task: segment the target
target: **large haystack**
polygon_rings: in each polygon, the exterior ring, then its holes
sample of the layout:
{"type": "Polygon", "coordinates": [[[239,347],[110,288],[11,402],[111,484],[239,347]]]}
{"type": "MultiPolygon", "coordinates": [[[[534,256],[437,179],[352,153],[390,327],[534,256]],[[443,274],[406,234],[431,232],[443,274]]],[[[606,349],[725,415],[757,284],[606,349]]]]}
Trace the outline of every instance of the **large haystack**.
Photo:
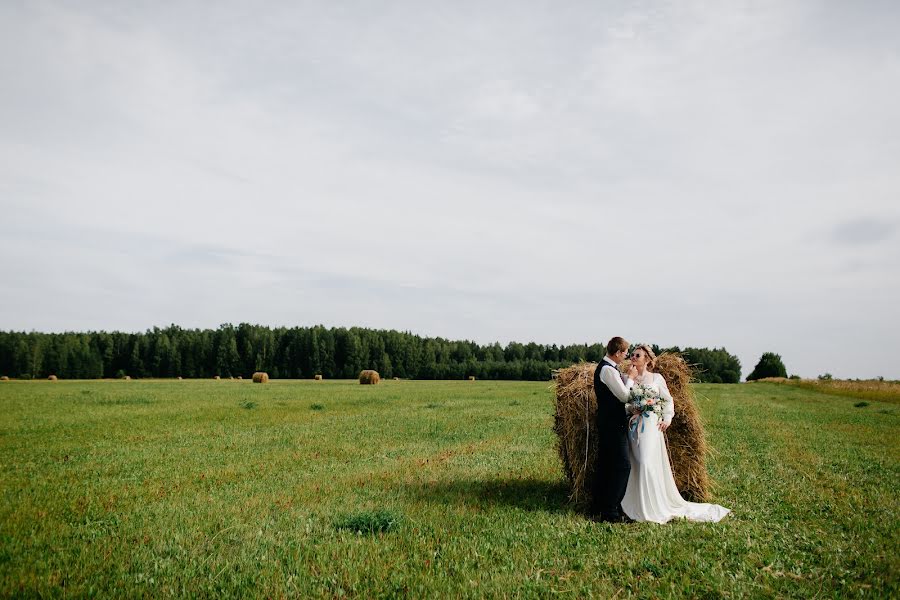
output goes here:
{"type": "MultiPolygon", "coordinates": [[[[593,469],[597,451],[593,428],[596,409],[596,399],[593,388],[593,376],[597,363],[581,363],[555,372],[556,398],[554,430],[558,437],[558,449],[565,474],[572,488],[572,499],[581,504],[589,503],[594,474],[593,469]]],[[[705,465],[706,441],[690,383],[692,376],[691,369],[678,354],[666,353],[657,358],[656,371],[664,376],[675,401],[676,416],[666,433],[667,446],[677,486],[686,499],[698,501],[707,499],[709,483],[705,465]]]]}
{"type": "Polygon", "coordinates": [[[378,384],[380,381],[380,376],[378,372],[373,370],[362,370],[359,375],[359,380],[360,384],[378,384]]]}
{"type": "Polygon", "coordinates": [[[253,383],[268,383],[269,377],[267,373],[263,372],[255,372],[252,377],[253,383]]]}
{"type": "Polygon", "coordinates": [[[554,430],[558,437],[558,450],[566,477],[571,487],[571,498],[577,502],[588,504],[590,500],[589,490],[593,487],[593,466],[596,455],[596,446],[595,439],[592,435],[597,403],[593,388],[593,375],[598,363],[580,363],[569,367],[558,370],[555,374],[556,392],[554,430]]]}

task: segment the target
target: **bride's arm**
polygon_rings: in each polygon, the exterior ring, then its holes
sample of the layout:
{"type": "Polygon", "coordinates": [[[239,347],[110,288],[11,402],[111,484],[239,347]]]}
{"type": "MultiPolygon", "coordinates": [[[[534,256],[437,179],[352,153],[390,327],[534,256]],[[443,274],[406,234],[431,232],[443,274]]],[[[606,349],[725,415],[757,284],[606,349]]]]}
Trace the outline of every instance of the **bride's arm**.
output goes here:
{"type": "Polygon", "coordinates": [[[663,407],[663,422],[668,426],[671,422],[675,413],[674,400],[668,388],[665,380],[663,376],[657,373],[661,398],[666,401],[663,407]]]}

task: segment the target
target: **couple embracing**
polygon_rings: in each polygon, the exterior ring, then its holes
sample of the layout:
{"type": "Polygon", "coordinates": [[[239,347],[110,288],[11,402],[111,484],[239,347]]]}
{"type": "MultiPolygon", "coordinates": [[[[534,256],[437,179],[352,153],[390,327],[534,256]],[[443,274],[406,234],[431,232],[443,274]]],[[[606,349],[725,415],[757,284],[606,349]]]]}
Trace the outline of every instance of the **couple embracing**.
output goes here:
{"type": "Polygon", "coordinates": [[[670,425],[676,409],[664,377],[653,371],[656,356],[647,344],[638,344],[628,356],[629,343],[620,337],[614,337],[608,342],[606,355],[594,372],[594,383],[597,405],[595,430],[598,436],[598,450],[591,509],[592,518],[606,522],[643,521],[665,523],[675,518],[684,518],[694,521],[717,522],[731,511],[719,505],[687,502],[680,495],[673,476],[663,433],[670,425]],[[631,364],[627,374],[621,374],[617,366],[628,357],[631,364]]]}

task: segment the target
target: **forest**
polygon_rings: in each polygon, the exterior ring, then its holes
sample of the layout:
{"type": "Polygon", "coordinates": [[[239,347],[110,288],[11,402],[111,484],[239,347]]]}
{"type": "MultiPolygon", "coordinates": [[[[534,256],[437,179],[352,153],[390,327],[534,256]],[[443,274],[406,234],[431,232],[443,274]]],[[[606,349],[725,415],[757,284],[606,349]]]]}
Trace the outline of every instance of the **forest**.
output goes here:
{"type": "MultiPolygon", "coordinates": [[[[419,379],[463,379],[470,376],[491,380],[550,380],[552,370],[580,361],[599,361],[606,352],[603,343],[565,345],[510,342],[504,346],[498,343],[482,345],[472,341],[457,341],[392,330],[316,326],[279,328],[243,323],[236,326],[226,323],[215,329],[186,329],[173,325],[138,333],[93,331],[56,333],[0,331],[0,375],[22,379],[43,378],[53,375],[65,379],[176,377],[195,378],[248,376],[256,371],[264,371],[274,378],[310,378],[319,373],[325,378],[355,378],[362,369],[374,369],[384,377],[419,379]]],[[[681,351],[689,363],[696,364],[699,381],[708,383],[737,383],[742,369],[739,360],[724,349],[653,347],[658,354],[664,351],[681,351]]]]}

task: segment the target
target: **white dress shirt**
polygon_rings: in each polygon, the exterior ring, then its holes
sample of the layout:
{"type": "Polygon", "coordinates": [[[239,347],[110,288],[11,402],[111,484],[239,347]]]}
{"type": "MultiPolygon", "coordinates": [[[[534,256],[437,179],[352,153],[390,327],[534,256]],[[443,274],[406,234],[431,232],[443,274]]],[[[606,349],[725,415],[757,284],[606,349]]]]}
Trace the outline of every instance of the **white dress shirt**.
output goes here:
{"type": "Polygon", "coordinates": [[[614,362],[607,357],[604,357],[602,362],[597,367],[601,369],[600,374],[600,381],[606,385],[619,400],[624,404],[628,401],[630,391],[634,384],[633,379],[627,378],[624,383],[617,367],[614,362]]]}

